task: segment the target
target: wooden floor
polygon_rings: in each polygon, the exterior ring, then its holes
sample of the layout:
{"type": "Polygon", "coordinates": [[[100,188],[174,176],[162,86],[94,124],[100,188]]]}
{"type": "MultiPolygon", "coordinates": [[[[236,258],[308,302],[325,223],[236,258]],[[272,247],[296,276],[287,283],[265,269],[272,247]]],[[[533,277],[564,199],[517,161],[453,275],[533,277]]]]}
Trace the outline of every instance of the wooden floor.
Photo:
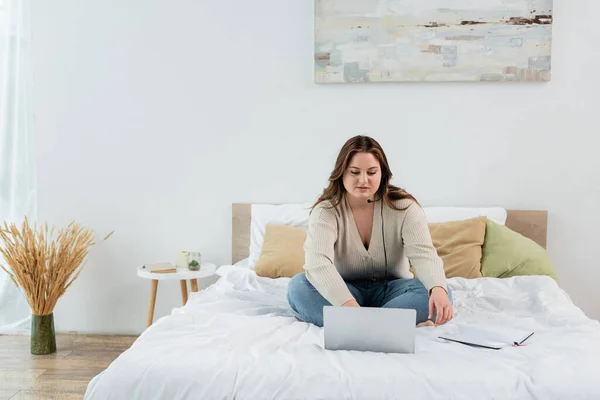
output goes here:
{"type": "Polygon", "coordinates": [[[49,355],[38,356],[30,354],[30,336],[24,335],[0,335],[0,400],[43,399],[61,400],[82,399],[88,383],[92,378],[103,370],[124,351],[130,347],[137,337],[133,336],[111,336],[91,335],[57,334],[57,352],[49,355]]]}

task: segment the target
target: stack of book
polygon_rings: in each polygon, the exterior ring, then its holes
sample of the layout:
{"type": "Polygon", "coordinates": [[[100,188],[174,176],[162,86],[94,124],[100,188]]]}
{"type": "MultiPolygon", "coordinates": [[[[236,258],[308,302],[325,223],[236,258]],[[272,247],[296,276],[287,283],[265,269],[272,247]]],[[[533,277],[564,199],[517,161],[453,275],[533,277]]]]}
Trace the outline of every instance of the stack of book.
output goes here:
{"type": "Polygon", "coordinates": [[[153,264],[146,264],[142,267],[152,273],[173,273],[177,272],[176,267],[173,265],[169,263],[157,263],[153,264]]]}

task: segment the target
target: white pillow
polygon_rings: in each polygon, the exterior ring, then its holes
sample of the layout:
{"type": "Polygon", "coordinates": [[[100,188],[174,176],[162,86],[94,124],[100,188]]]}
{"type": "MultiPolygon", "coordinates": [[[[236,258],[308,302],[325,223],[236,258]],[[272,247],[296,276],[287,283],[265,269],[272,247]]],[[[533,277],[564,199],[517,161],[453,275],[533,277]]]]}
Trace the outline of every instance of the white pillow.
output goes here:
{"type": "Polygon", "coordinates": [[[484,216],[500,225],[505,225],[507,217],[507,213],[506,209],[498,207],[428,207],[423,207],[424,212],[428,223],[446,222],[453,221],[462,220],[484,216]]]}
{"type": "MultiPolygon", "coordinates": [[[[300,203],[298,204],[285,204],[279,205],[257,204],[251,205],[250,247],[249,246],[248,268],[253,269],[259,257],[263,242],[267,224],[272,224],[302,227],[307,229],[310,211],[312,203],[300,203]]],[[[505,208],[495,207],[423,207],[427,222],[431,223],[438,222],[444,222],[469,219],[480,216],[484,216],[501,225],[505,225],[507,214],[505,208]]]]}
{"type": "Polygon", "coordinates": [[[283,225],[301,227],[307,229],[310,211],[313,203],[299,203],[297,204],[285,204],[279,205],[257,204],[251,205],[250,247],[249,248],[248,267],[253,269],[257,262],[260,254],[267,224],[283,225]]]}

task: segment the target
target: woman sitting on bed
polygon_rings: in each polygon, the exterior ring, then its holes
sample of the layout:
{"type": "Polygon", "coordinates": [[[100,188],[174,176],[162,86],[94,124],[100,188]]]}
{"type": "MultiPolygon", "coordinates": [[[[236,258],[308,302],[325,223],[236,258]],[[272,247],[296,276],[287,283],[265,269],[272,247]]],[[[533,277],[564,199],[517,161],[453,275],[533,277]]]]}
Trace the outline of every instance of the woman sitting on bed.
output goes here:
{"type": "Polygon", "coordinates": [[[383,307],[416,309],[417,326],[442,325],[454,317],[442,261],[433,245],[424,214],[415,198],[401,189],[390,184],[392,174],[381,146],[371,137],[357,136],[346,142],[339,154],[327,187],[312,209],[305,245],[305,271],[293,277],[288,285],[288,300],[292,309],[304,320],[323,327],[323,306],[329,305],[353,307],[383,307]],[[409,261],[416,272],[418,279],[409,270],[409,261]]]}

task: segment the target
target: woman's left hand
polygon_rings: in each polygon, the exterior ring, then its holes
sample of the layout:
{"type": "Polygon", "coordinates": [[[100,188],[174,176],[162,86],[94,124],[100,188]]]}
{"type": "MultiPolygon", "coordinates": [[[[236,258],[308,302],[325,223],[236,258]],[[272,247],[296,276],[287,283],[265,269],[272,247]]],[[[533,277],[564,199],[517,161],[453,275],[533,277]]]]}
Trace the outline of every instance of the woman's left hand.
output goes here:
{"type": "Polygon", "coordinates": [[[436,315],[435,326],[442,325],[452,319],[454,314],[453,307],[449,299],[447,292],[441,287],[434,287],[431,292],[429,303],[429,314],[428,319],[432,318],[435,310],[436,315]]]}

